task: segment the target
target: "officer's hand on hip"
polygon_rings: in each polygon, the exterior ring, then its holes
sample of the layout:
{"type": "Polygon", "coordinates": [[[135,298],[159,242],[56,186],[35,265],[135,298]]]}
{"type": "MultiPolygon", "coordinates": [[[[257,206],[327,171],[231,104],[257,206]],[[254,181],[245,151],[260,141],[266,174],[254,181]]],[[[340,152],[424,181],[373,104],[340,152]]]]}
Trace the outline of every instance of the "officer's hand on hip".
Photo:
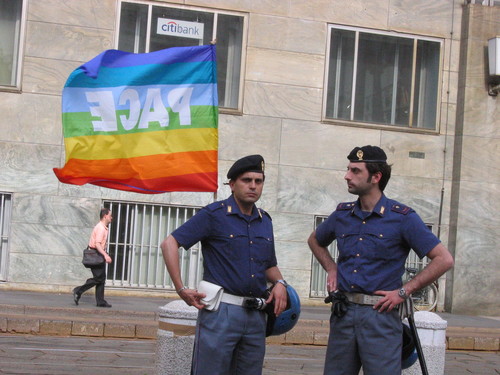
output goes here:
{"type": "Polygon", "coordinates": [[[375,291],[374,294],[384,296],[372,307],[380,312],[385,312],[383,311],[390,312],[405,300],[398,295],[398,289],[391,291],[375,291]]]}
{"type": "Polygon", "coordinates": [[[206,297],[206,294],[198,292],[197,290],[193,289],[184,289],[178,293],[181,298],[190,306],[193,306],[200,310],[204,308],[206,306],[201,301],[202,298],[206,297]]]}

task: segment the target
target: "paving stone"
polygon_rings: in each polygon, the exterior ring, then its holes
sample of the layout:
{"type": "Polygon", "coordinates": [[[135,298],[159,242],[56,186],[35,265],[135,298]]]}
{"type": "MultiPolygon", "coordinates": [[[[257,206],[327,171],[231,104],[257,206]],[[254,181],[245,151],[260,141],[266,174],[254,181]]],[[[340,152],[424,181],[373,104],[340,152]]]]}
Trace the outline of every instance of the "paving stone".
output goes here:
{"type": "Polygon", "coordinates": [[[7,318],[7,332],[16,333],[39,333],[39,319],[29,319],[7,318]]]}
{"type": "Polygon", "coordinates": [[[314,342],[314,330],[310,329],[299,328],[295,328],[285,334],[285,344],[299,344],[312,345],[314,342]]]}
{"type": "Polygon", "coordinates": [[[109,337],[130,338],[134,338],[136,334],[136,325],[129,323],[106,323],[104,327],[104,336],[109,337]]]}
{"type": "Polygon", "coordinates": [[[328,331],[324,332],[325,331],[322,331],[318,332],[314,332],[314,339],[313,344],[316,345],[321,345],[326,346],[328,343],[329,332],[328,331]]]}
{"type": "Polygon", "coordinates": [[[448,348],[452,350],[473,350],[474,348],[474,337],[449,337],[448,340],[448,348]]]}
{"type": "Polygon", "coordinates": [[[0,317],[0,332],[7,332],[7,318],[5,317],[0,317]]]}
{"type": "Polygon", "coordinates": [[[486,337],[476,337],[474,341],[474,350],[498,351],[499,349],[500,343],[500,339],[498,338],[486,337]]]}
{"type": "Polygon", "coordinates": [[[80,322],[73,322],[71,334],[77,336],[103,336],[104,332],[104,323],[80,322]]]}
{"type": "Polygon", "coordinates": [[[40,334],[48,335],[67,336],[71,335],[72,329],[72,322],[64,320],[46,320],[42,319],[40,322],[40,334]]]}
{"type": "Polygon", "coordinates": [[[157,337],[158,326],[157,324],[153,325],[149,324],[137,324],[136,327],[136,336],[137,338],[150,339],[156,339],[157,337]]]}

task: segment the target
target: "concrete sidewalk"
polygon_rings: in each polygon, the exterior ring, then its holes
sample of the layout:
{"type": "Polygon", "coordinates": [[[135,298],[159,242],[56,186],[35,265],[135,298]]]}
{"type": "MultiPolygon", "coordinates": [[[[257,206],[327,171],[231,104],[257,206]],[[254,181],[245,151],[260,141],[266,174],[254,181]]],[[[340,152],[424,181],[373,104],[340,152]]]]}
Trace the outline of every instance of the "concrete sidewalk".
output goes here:
{"type": "MultiPolygon", "coordinates": [[[[113,308],[96,308],[93,290],[83,295],[78,306],[74,305],[72,293],[50,293],[0,290],[0,332],[47,335],[105,337],[155,339],[158,326],[159,308],[172,300],[167,298],[146,296],[142,297],[133,296],[115,295],[111,289],[106,298],[113,308]]],[[[447,348],[454,350],[473,350],[500,351],[500,317],[490,317],[468,316],[444,313],[438,314],[448,322],[447,335],[447,348]]],[[[268,338],[269,343],[280,344],[326,345],[328,336],[330,311],[328,305],[322,306],[303,306],[297,326],[287,334],[268,338]]]]}

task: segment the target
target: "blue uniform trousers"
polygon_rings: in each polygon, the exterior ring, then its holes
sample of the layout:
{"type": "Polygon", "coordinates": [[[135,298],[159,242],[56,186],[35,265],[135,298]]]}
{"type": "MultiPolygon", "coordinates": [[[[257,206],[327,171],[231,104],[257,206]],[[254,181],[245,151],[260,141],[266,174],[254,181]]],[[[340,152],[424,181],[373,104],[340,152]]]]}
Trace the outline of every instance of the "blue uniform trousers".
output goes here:
{"type": "Polygon", "coordinates": [[[224,303],[220,303],[218,311],[199,310],[193,356],[192,375],[261,375],[265,352],[266,317],[264,312],[224,303]]]}
{"type": "Polygon", "coordinates": [[[324,375],[358,375],[362,366],[364,375],[401,375],[402,339],[402,324],[398,311],[394,310],[389,313],[385,312],[380,313],[371,306],[349,303],[347,312],[341,319],[332,314],[330,320],[330,331],[324,371],[324,375]]]}

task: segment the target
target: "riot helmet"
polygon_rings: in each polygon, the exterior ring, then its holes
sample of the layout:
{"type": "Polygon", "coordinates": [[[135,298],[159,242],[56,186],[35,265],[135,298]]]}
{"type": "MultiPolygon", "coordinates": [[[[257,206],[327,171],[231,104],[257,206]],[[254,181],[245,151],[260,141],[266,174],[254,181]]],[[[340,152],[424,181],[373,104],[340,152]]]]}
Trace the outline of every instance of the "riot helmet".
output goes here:
{"type": "Polygon", "coordinates": [[[266,336],[281,335],[291,330],[296,324],[300,315],[300,299],[294,288],[289,285],[286,286],[287,294],[287,307],[278,317],[274,313],[274,303],[271,303],[266,307],[267,319],[266,336]]]}

